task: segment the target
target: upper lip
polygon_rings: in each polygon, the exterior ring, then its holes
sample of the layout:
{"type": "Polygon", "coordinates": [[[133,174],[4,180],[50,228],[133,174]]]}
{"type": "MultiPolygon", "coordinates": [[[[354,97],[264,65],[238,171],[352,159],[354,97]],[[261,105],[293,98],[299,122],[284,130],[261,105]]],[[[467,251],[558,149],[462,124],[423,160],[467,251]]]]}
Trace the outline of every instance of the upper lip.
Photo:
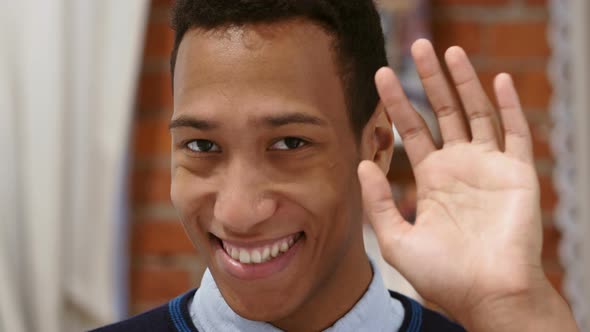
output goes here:
{"type": "Polygon", "coordinates": [[[231,239],[227,239],[217,236],[213,234],[216,238],[222,241],[235,247],[248,248],[255,248],[262,247],[266,245],[270,245],[275,243],[283,239],[292,237],[302,232],[294,232],[292,233],[287,233],[286,235],[278,236],[269,239],[257,240],[231,239]]]}

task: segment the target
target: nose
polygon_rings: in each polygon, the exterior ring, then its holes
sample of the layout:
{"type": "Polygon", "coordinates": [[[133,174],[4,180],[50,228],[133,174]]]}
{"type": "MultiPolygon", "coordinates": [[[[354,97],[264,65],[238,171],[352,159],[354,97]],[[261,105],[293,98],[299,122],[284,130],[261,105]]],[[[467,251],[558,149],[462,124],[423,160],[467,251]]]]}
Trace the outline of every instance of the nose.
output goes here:
{"type": "Polygon", "coordinates": [[[249,163],[236,162],[228,168],[218,192],[214,207],[214,218],[218,222],[229,232],[237,234],[246,234],[256,232],[257,227],[274,214],[277,208],[277,202],[270,189],[271,182],[260,167],[249,163]]]}

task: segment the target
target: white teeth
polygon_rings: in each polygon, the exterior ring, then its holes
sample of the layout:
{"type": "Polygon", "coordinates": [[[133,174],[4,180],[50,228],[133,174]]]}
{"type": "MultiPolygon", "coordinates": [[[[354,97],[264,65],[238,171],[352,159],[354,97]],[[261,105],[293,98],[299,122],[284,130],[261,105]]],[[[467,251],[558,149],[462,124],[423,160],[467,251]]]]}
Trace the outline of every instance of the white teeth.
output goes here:
{"type": "Polygon", "coordinates": [[[271,256],[274,258],[278,256],[279,252],[279,245],[275,243],[272,248],[271,252],[271,256]]]}
{"type": "Polygon", "coordinates": [[[288,243],[287,241],[283,241],[281,244],[280,249],[281,252],[285,252],[288,251],[289,247],[288,243]]]}
{"type": "Polygon", "coordinates": [[[235,248],[232,248],[231,251],[231,257],[235,260],[239,260],[239,255],[240,257],[239,250],[235,248]]]}
{"type": "Polygon", "coordinates": [[[228,244],[222,241],[222,246],[226,252],[231,258],[244,264],[257,264],[269,261],[281,255],[289,250],[300,237],[299,234],[282,240],[271,245],[254,249],[237,248],[230,244],[228,244]]]}
{"type": "Polygon", "coordinates": [[[246,250],[242,249],[241,251],[240,249],[239,259],[241,263],[248,264],[251,262],[250,255],[246,250]]]}
{"type": "Polygon", "coordinates": [[[269,247],[265,247],[262,253],[262,261],[266,261],[270,259],[270,251],[269,247]]]}
{"type": "Polygon", "coordinates": [[[251,259],[252,263],[261,263],[262,261],[261,255],[259,251],[257,250],[253,250],[251,254],[251,259]]]}

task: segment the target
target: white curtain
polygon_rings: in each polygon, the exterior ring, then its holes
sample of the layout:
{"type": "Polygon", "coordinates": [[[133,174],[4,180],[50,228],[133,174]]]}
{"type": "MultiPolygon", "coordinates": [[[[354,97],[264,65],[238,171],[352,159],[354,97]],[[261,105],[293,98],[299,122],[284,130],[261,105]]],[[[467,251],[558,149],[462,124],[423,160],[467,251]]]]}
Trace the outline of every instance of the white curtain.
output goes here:
{"type": "Polygon", "coordinates": [[[554,123],[551,140],[556,160],[554,175],[554,181],[559,200],[555,215],[556,222],[563,235],[560,245],[560,258],[565,270],[565,274],[563,287],[581,331],[590,331],[590,171],[590,3],[586,0],[551,0],[550,4],[551,22],[549,33],[553,54],[549,69],[554,91],[551,107],[551,113],[554,123]]]}
{"type": "Polygon", "coordinates": [[[0,314],[0,331],[79,331],[120,318],[126,305],[125,272],[125,173],[130,123],[138,74],[149,0],[20,0],[0,2],[0,314]]]}

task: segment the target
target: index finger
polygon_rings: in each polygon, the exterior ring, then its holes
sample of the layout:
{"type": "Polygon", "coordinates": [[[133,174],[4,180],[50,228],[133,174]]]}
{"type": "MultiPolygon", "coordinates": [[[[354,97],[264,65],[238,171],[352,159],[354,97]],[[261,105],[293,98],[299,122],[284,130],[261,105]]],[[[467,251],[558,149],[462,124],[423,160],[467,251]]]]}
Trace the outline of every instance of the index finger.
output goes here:
{"type": "Polygon", "coordinates": [[[409,159],[413,167],[417,165],[423,160],[432,152],[436,150],[431,134],[425,122],[412,106],[404,92],[398,79],[390,68],[384,67],[377,71],[375,78],[376,85],[381,99],[386,109],[387,113],[392,120],[401,137],[409,159]]]}

